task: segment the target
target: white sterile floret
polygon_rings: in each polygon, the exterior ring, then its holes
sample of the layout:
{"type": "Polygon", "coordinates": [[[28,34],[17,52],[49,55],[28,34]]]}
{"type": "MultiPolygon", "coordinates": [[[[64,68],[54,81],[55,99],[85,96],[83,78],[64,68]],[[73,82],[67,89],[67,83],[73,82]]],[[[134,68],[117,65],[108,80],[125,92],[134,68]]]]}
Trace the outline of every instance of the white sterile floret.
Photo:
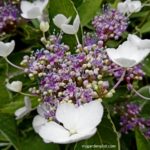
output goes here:
{"type": "Polygon", "coordinates": [[[129,39],[122,44],[116,49],[112,48],[107,48],[106,51],[110,59],[115,63],[122,67],[127,68],[132,67],[140,63],[150,52],[150,46],[148,44],[150,41],[150,40],[142,40],[136,36],[134,35],[129,35],[128,38],[129,39]]]}
{"type": "Polygon", "coordinates": [[[54,24],[59,28],[61,29],[63,24],[68,24],[70,22],[71,18],[71,17],[68,18],[62,14],[57,14],[53,19],[54,24]]]}
{"type": "Polygon", "coordinates": [[[34,118],[33,123],[33,127],[38,134],[43,138],[44,142],[49,143],[51,142],[56,143],[63,144],[76,142],[81,140],[90,138],[92,136],[96,133],[98,124],[100,123],[103,115],[103,107],[100,101],[96,100],[82,105],[78,107],[75,105],[71,103],[67,103],[65,102],[60,104],[57,109],[56,112],[56,118],[61,124],[58,123],[53,121],[49,121],[42,116],[38,115],[34,118]]]}
{"type": "Polygon", "coordinates": [[[21,9],[22,13],[21,15],[23,18],[30,19],[40,18],[42,16],[43,12],[43,11],[48,3],[48,0],[40,1],[42,0],[37,0],[33,2],[34,3],[27,1],[21,1],[21,9]]]}
{"type": "Polygon", "coordinates": [[[141,1],[137,0],[135,1],[127,0],[123,2],[119,2],[117,7],[119,11],[120,12],[124,14],[130,14],[135,12],[139,12],[141,10],[142,6],[141,1]]]}
{"type": "Polygon", "coordinates": [[[20,108],[15,111],[16,120],[17,119],[21,119],[22,118],[29,113],[32,109],[31,105],[31,101],[29,97],[25,96],[24,98],[24,102],[25,106],[20,108]]]}
{"type": "Polygon", "coordinates": [[[133,34],[129,34],[127,40],[129,41],[136,46],[141,49],[150,49],[150,40],[149,39],[145,39],[143,40],[137,36],[133,34]]]}
{"type": "Polygon", "coordinates": [[[22,87],[23,85],[21,81],[14,81],[11,83],[7,83],[6,85],[7,89],[8,89],[14,92],[21,92],[22,91],[22,87]]]}
{"type": "Polygon", "coordinates": [[[2,57],[6,57],[14,50],[15,44],[14,40],[10,41],[12,42],[3,43],[5,42],[0,41],[0,56],[2,57]]]}
{"type": "Polygon", "coordinates": [[[80,24],[80,20],[79,15],[77,15],[73,23],[73,25],[67,24],[62,24],[61,27],[62,31],[67,34],[76,34],[78,32],[80,24]]]}

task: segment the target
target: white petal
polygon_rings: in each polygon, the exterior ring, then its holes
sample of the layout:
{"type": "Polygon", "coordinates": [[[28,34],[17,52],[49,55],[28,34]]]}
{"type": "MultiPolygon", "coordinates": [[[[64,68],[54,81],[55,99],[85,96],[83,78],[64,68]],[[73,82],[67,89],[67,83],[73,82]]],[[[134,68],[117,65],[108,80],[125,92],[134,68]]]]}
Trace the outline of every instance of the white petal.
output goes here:
{"type": "Polygon", "coordinates": [[[36,115],[38,116],[35,116],[33,120],[32,125],[35,131],[35,132],[39,133],[39,129],[48,122],[47,121],[44,117],[39,116],[41,115],[36,115]]]}
{"type": "Polygon", "coordinates": [[[61,103],[58,107],[56,113],[56,117],[59,122],[63,123],[64,127],[68,129],[72,129],[76,128],[76,124],[78,121],[78,114],[77,109],[74,104],[70,103],[61,103]]]}
{"type": "Polygon", "coordinates": [[[29,97],[25,96],[24,99],[25,106],[20,108],[17,110],[15,112],[16,119],[21,119],[22,118],[31,111],[31,101],[29,97]]]}
{"type": "Polygon", "coordinates": [[[21,8],[22,12],[21,16],[27,19],[33,19],[38,18],[42,15],[43,11],[46,6],[48,2],[48,0],[43,1],[43,2],[39,0],[35,1],[33,3],[26,1],[22,1],[21,4],[21,8]]]}
{"type": "Polygon", "coordinates": [[[73,27],[76,33],[78,32],[80,24],[80,20],[79,15],[77,15],[73,23],[73,27]]]}
{"type": "Polygon", "coordinates": [[[22,88],[22,82],[20,81],[13,81],[11,84],[9,83],[6,84],[6,87],[10,90],[16,92],[21,92],[22,88]]]}
{"type": "Polygon", "coordinates": [[[47,111],[46,106],[45,104],[42,104],[37,107],[37,111],[40,116],[44,117],[44,113],[47,111]]]}
{"type": "Polygon", "coordinates": [[[33,8],[28,11],[27,12],[28,19],[33,19],[37,18],[42,15],[42,14],[39,7],[35,7],[33,8]]]}
{"type": "Polygon", "coordinates": [[[137,36],[133,34],[129,34],[127,40],[131,42],[133,44],[139,48],[144,49],[150,49],[150,40],[148,39],[142,40],[137,36]]]}
{"type": "Polygon", "coordinates": [[[26,1],[21,1],[21,10],[23,13],[27,13],[27,11],[29,11],[33,6],[34,5],[30,2],[26,1]]]}
{"type": "Polygon", "coordinates": [[[133,1],[129,3],[128,4],[129,12],[131,13],[135,12],[139,12],[141,10],[142,6],[141,2],[139,1],[133,1]]]}
{"type": "Polygon", "coordinates": [[[82,132],[78,134],[73,134],[75,135],[70,136],[70,143],[77,142],[83,140],[88,139],[94,135],[96,133],[97,129],[95,127],[94,129],[84,132],[82,132]]]}
{"type": "Polygon", "coordinates": [[[148,55],[150,53],[150,49],[142,49],[144,50],[139,50],[136,54],[135,56],[134,54],[134,59],[136,59],[136,64],[138,64],[144,60],[148,55]]]}
{"type": "Polygon", "coordinates": [[[75,130],[77,133],[84,132],[94,129],[100,122],[103,114],[103,107],[100,102],[101,101],[92,101],[92,102],[82,105],[76,108],[74,104],[67,103],[63,103],[58,106],[56,113],[56,117],[62,124],[63,122],[64,127],[70,130],[75,130]]]}
{"type": "Polygon", "coordinates": [[[136,61],[134,58],[130,58],[130,56],[132,57],[134,56],[131,56],[135,54],[132,54],[132,50],[134,49],[131,48],[130,50],[127,46],[127,49],[124,50],[124,47],[123,49],[119,48],[121,49],[117,48],[119,49],[110,48],[106,49],[108,55],[111,60],[118,65],[122,67],[128,68],[133,66],[136,65],[137,62],[136,61]],[[128,48],[129,49],[131,52],[128,52],[128,48]]]}
{"type": "Polygon", "coordinates": [[[126,2],[119,2],[117,8],[119,12],[124,13],[122,14],[128,13],[129,9],[128,11],[128,6],[126,2]]]}
{"type": "Polygon", "coordinates": [[[45,0],[41,1],[42,0],[37,0],[32,3],[35,5],[35,6],[40,8],[41,13],[42,13],[48,3],[49,0],[45,0]]]}
{"type": "Polygon", "coordinates": [[[6,44],[0,41],[0,56],[5,57],[9,56],[8,55],[8,49],[6,45],[4,45],[6,44]]]}
{"type": "Polygon", "coordinates": [[[120,66],[125,68],[129,68],[134,66],[138,64],[135,60],[131,59],[133,60],[129,59],[123,58],[119,58],[114,61],[114,62],[120,66]]]}
{"type": "Polygon", "coordinates": [[[26,107],[28,111],[30,111],[32,107],[30,106],[32,106],[30,98],[27,96],[24,97],[24,102],[26,107]]]}
{"type": "Polygon", "coordinates": [[[39,134],[43,139],[44,141],[48,143],[50,142],[62,144],[71,142],[70,141],[69,136],[69,132],[64,128],[60,125],[55,122],[51,121],[49,122],[48,122],[39,129],[39,134]]]}
{"type": "Polygon", "coordinates": [[[78,122],[75,124],[77,124],[76,128],[77,126],[77,132],[80,133],[88,131],[93,129],[96,128],[96,127],[101,121],[103,114],[103,107],[100,101],[98,100],[96,100],[91,102],[80,106],[78,109],[78,122]]]}
{"type": "Polygon", "coordinates": [[[139,37],[133,34],[129,34],[127,40],[136,45],[138,45],[138,44],[141,40],[139,37]]]}
{"type": "Polygon", "coordinates": [[[73,25],[71,25],[63,24],[61,27],[62,31],[67,34],[76,34],[76,30],[75,32],[73,25]]]}
{"type": "Polygon", "coordinates": [[[16,119],[20,119],[24,117],[28,112],[25,106],[24,107],[17,109],[15,112],[16,119]]]}
{"type": "Polygon", "coordinates": [[[46,7],[49,1],[50,0],[43,0],[45,1],[41,3],[43,3],[43,9],[46,7]]]}
{"type": "Polygon", "coordinates": [[[15,46],[15,42],[13,41],[7,43],[1,42],[0,43],[0,56],[5,57],[6,57],[13,51],[15,46]]]}
{"type": "Polygon", "coordinates": [[[68,19],[66,18],[67,17],[62,14],[57,14],[59,15],[56,15],[53,19],[54,24],[59,28],[61,28],[61,25],[64,24],[68,23],[68,19]]]}
{"type": "MultiPolygon", "coordinates": [[[[141,51],[133,41],[133,43],[130,41],[126,41],[116,49],[112,49],[110,48],[106,49],[106,51],[110,59],[115,63],[121,66],[122,67],[126,67],[126,68],[135,66],[136,65],[139,63],[149,54],[150,50],[150,49],[141,49],[141,51]]],[[[135,40],[138,41],[138,39],[135,40]]]]}
{"type": "Polygon", "coordinates": [[[21,13],[21,16],[26,19],[29,19],[28,15],[26,14],[28,13],[21,13]]]}

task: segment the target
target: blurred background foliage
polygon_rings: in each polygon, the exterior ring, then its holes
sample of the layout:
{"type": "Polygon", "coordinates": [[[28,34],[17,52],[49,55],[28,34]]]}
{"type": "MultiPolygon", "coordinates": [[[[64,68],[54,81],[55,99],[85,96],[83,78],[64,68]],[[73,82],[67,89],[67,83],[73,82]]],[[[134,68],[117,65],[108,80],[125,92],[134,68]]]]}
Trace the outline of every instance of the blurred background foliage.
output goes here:
{"type": "MultiPolygon", "coordinates": [[[[117,122],[117,119],[110,115],[110,112],[115,104],[126,101],[134,101],[144,106],[142,112],[143,117],[144,115],[150,116],[150,102],[142,99],[136,96],[129,94],[125,86],[121,86],[113,97],[108,99],[104,99],[105,113],[101,123],[98,128],[96,135],[88,140],[83,141],[73,144],[65,145],[49,144],[45,144],[39,136],[33,131],[32,126],[32,120],[36,113],[36,110],[31,112],[31,114],[20,120],[15,120],[14,114],[15,110],[23,106],[23,96],[16,93],[9,92],[5,87],[6,79],[7,78],[11,77],[11,80],[21,80],[24,84],[23,92],[27,92],[28,86],[32,84],[32,81],[21,72],[13,68],[4,61],[3,58],[0,58],[0,149],[5,150],[51,150],[78,150],[82,149],[82,145],[115,145],[114,150],[150,150],[150,141],[146,139],[139,129],[138,129],[130,134],[121,136],[119,132],[118,133],[119,128],[112,122],[117,122]]],[[[55,27],[53,23],[52,18],[59,13],[66,15],[67,17],[72,16],[73,19],[78,12],[81,20],[81,28],[79,34],[81,42],[82,40],[83,31],[93,31],[92,27],[91,22],[94,16],[102,13],[102,8],[106,5],[110,5],[110,7],[116,8],[117,4],[121,0],[54,0],[50,0],[46,10],[49,15],[50,25],[50,29],[49,33],[52,34],[60,31],[55,27]]],[[[31,50],[39,49],[43,46],[39,38],[43,35],[39,29],[39,24],[37,20],[25,20],[21,18],[21,22],[13,30],[0,33],[0,40],[7,41],[14,39],[16,43],[15,51],[8,58],[15,64],[19,64],[25,54],[30,54],[31,50]]],[[[114,47],[118,46],[120,42],[124,41],[127,37],[128,33],[132,33],[136,34],[142,38],[150,38],[150,7],[144,6],[140,12],[132,14],[129,21],[129,26],[126,33],[119,40],[115,41],[111,40],[107,42],[108,46],[114,47]]],[[[143,70],[145,71],[146,75],[142,81],[135,83],[138,88],[139,88],[139,92],[146,96],[150,95],[149,89],[150,73],[150,57],[146,57],[148,58],[143,62],[143,70]]],[[[67,43],[71,48],[73,52],[76,43],[74,36],[65,35],[63,38],[63,42],[67,43]]],[[[34,108],[37,104],[36,99],[32,99],[32,104],[34,108]]],[[[14,0],[13,3],[19,8],[19,0],[14,0]]],[[[9,2],[9,0],[1,0],[0,4],[9,2]]],[[[150,3],[150,1],[142,0],[141,3],[150,3]]],[[[104,148],[106,150],[108,149],[104,148]]]]}

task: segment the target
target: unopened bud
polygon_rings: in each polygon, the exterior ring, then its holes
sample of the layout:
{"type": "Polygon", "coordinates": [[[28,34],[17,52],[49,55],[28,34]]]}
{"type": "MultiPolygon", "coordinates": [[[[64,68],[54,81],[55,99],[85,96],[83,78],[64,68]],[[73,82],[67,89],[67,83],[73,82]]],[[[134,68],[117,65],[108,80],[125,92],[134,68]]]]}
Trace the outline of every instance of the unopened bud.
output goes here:
{"type": "Polygon", "coordinates": [[[40,24],[40,30],[43,32],[47,32],[49,29],[49,23],[44,21],[43,20],[40,24]]]}

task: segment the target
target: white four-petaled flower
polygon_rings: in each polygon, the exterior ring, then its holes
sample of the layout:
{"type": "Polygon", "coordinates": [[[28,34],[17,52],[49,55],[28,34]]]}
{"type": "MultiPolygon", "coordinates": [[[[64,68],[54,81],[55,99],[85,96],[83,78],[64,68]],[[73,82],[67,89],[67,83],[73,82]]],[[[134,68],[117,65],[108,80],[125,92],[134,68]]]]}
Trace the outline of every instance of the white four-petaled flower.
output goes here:
{"type": "Polygon", "coordinates": [[[68,24],[70,21],[71,17],[68,18],[62,14],[57,14],[53,19],[54,24],[59,28],[62,29],[62,25],[64,24],[68,24]]]}
{"type": "Polygon", "coordinates": [[[45,1],[37,0],[32,3],[28,1],[21,1],[21,8],[22,14],[20,15],[24,18],[29,19],[33,19],[37,18],[40,19],[43,14],[43,11],[48,3],[49,0],[43,0],[45,1]]]}
{"type": "Polygon", "coordinates": [[[21,81],[14,81],[11,83],[7,83],[6,86],[8,89],[14,92],[21,92],[22,91],[22,87],[23,85],[21,81]]]}
{"type": "Polygon", "coordinates": [[[40,110],[40,115],[38,115],[34,118],[33,122],[33,126],[36,132],[43,138],[44,142],[49,143],[49,142],[58,143],[62,144],[71,143],[85,139],[89,138],[95,134],[97,130],[97,126],[100,122],[102,118],[103,114],[103,107],[100,101],[96,100],[89,103],[84,104],[78,107],[73,104],[69,103],[61,103],[58,107],[56,111],[56,117],[57,121],[61,123],[61,124],[58,123],[53,121],[49,121],[43,117],[43,116],[40,110]]]}
{"type": "Polygon", "coordinates": [[[67,24],[63,24],[62,23],[61,28],[64,33],[74,35],[72,34],[77,34],[77,33],[79,29],[80,24],[80,20],[79,15],[77,15],[73,23],[73,25],[67,24]]]}
{"type": "Polygon", "coordinates": [[[15,46],[15,42],[12,40],[11,42],[5,43],[1,41],[0,42],[0,56],[5,57],[6,57],[13,51],[15,46]]]}
{"type": "Polygon", "coordinates": [[[132,67],[140,63],[150,52],[150,40],[142,40],[138,37],[135,35],[131,35],[131,33],[128,37],[128,40],[126,41],[122,44],[116,49],[112,48],[107,48],[106,51],[110,59],[115,63],[122,67],[127,68],[132,67]]]}
{"type": "Polygon", "coordinates": [[[29,113],[32,109],[31,105],[31,101],[29,97],[25,96],[24,98],[24,102],[25,106],[20,108],[15,111],[16,120],[17,119],[21,119],[22,118],[29,113]]]}
{"type": "Polygon", "coordinates": [[[120,12],[124,14],[129,14],[127,15],[134,13],[135,12],[139,12],[141,10],[142,6],[141,1],[137,0],[133,1],[129,0],[127,0],[123,2],[119,2],[117,7],[119,11],[120,12]]]}

